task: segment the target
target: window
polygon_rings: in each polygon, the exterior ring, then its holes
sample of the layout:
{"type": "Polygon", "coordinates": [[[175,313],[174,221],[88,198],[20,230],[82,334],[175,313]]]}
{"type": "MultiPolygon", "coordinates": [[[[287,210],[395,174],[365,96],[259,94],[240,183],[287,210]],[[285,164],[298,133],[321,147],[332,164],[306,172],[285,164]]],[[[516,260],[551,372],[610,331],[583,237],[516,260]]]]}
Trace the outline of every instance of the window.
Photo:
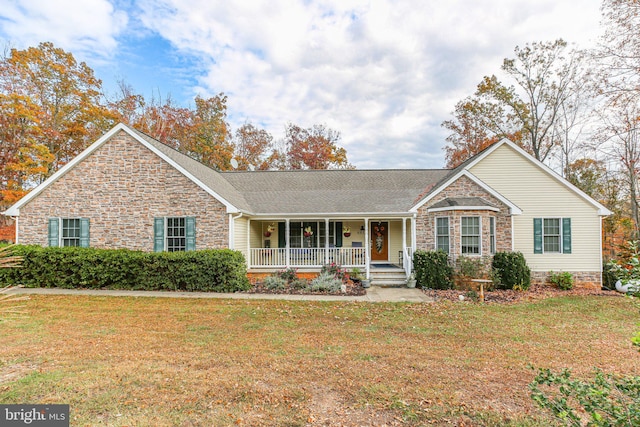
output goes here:
{"type": "MultiPolygon", "coordinates": [[[[326,225],[324,221],[316,222],[301,222],[291,221],[289,225],[289,242],[290,248],[303,248],[301,247],[321,248],[325,248],[326,232],[326,225]],[[309,236],[305,236],[306,230],[310,229],[312,234],[309,236]]],[[[342,246],[342,222],[329,222],[329,247],[338,247],[342,246]]],[[[283,240],[281,248],[286,244],[283,240]]]]}
{"type": "Polygon", "coordinates": [[[436,219],[436,250],[442,250],[449,253],[450,249],[449,244],[449,217],[440,217],[436,219]]]}
{"type": "Polygon", "coordinates": [[[476,254],[480,255],[480,217],[461,217],[461,253],[471,255],[476,254]]]}
{"type": "Polygon", "coordinates": [[[490,248],[490,252],[491,254],[495,254],[496,250],[496,243],[495,222],[495,218],[490,216],[489,221],[489,228],[490,248]]]}
{"type": "Polygon", "coordinates": [[[534,218],[534,253],[538,254],[547,253],[557,253],[570,254],[572,251],[571,218],[534,218]]]}
{"type": "Polygon", "coordinates": [[[65,247],[69,246],[73,246],[75,247],[80,246],[80,218],[69,219],[63,218],[62,221],[62,229],[61,246],[65,247]]]}
{"type": "Polygon", "coordinates": [[[184,217],[177,217],[175,218],[166,218],[166,249],[168,252],[181,251],[186,251],[186,226],[184,217]]]}
{"type": "Polygon", "coordinates": [[[158,217],[154,219],[154,251],[159,252],[166,251],[170,252],[195,250],[195,217],[158,217]]]}
{"type": "Polygon", "coordinates": [[[561,233],[560,218],[544,218],[543,221],[543,251],[548,252],[561,253],[560,245],[561,237],[561,233]]]}
{"type": "Polygon", "coordinates": [[[64,246],[65,247],[89,247],[89,226],[90,222],[88,218],[49,218],[48,223],[48,238],[49,246],[56,247],[64,246]]]}

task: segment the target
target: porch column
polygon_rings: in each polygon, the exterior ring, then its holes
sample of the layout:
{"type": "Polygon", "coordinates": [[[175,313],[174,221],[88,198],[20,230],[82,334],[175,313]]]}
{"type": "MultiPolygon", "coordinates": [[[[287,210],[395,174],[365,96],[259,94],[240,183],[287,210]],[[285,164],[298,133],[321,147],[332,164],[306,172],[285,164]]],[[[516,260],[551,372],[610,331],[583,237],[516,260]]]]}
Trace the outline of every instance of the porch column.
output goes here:
{"type": "MultiPolygon", "coordinates": [[[[325,250],[324,263],[325,265],[329,264],[329,219],[325,217],[325,250]]],[[[334,232],[335,234],[335,229],[334,232]]]]}
{"type": "Polygon", "coordinates": [[[288,269],[290,266],[290,220],[287,218],[285,222],[285,244],[286,252],[285,256],[286,266],[288,269]]]}
{"type": "Polygon", "coordinates": [[[417,250],[416,243],[416,238],[417,234],[416,231],[416,219],[417,215],[418,214],[414,213],[412,218],[411,219],[411,242],[412,252],[413,254],[417,250]]]}
{"type": "Polygon", "coordinates": [[[252,258],[251,237],[251,220],[249,217],[247,224],[247,253],[248,251],[247,260],[248,268],[251,268],[252,264],[252,258]]]}
{"type": "Polygon", "coordinates": [[[365,243],[364,247],[365,251],[365,274],[367,281],[370,277],[370,259],[369,261],[370,256],[369,235],[369,220],[368,218],[364,218],[365,236],[365,243]]]}
{"type": "Polygon", "coordinates": [[[406,265],[408,260],[406,259],[408,254],[406,252],[406,222],[407,218],[402,218],[402,261],[402,266],[404,269],[406,265]]]}

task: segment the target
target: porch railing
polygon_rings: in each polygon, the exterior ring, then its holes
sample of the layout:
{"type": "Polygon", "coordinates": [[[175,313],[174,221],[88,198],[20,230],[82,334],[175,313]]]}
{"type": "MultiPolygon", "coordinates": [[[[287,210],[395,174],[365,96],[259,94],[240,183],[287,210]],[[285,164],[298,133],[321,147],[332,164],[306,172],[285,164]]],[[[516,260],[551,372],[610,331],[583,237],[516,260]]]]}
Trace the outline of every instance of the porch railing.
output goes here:
{"type": "Polygon", "coordinates": [[[287,249],[281,248],[250,248],[250,254],[249,267],[270,267],[274,268],[293,267],[320,267],[326,264],[335,263],[344,267],[363,267],[365,264],[365,248],[289,248],[288,264],[287,261],[287,249]]]}

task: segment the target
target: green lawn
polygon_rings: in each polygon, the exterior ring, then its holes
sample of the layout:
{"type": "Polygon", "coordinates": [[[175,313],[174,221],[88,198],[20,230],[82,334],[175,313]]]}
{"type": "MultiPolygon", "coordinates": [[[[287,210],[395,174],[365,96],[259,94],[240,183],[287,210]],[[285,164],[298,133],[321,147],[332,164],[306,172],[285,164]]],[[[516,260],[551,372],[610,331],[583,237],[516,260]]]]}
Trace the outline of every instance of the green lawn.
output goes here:
{"type": "Polygon", "coordinates": [[[622,297],[568,297],[508,305],[484,305],[464,303],[392,304],[62,296],[33,296],[25,304],[26,316],[0,323],[0,403],[66,403],[71,405],[72,425],[157,426],[192,426],[419,425],[549,425],[549,420],[531,404],[527,386],[536,373],[527,366],[573,369],[577,376],[590,376],[592,366],[624,374],[640,372],[640,356],[630,343],[638,321],[637,308],[622,297]]]}

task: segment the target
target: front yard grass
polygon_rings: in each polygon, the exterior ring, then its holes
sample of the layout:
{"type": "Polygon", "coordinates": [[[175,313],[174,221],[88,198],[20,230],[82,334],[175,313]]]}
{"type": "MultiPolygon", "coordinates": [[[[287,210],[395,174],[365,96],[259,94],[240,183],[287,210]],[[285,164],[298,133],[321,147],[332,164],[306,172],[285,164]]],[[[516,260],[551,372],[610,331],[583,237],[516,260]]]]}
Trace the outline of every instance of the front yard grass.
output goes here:
{"type": "Polygon", "coordinates": [[[531,402],[527,387],[537,372],[527,367],[571,368],[576,376],[590,377],[592,367],[622,374],[640,373],[640,357],[630,343],[638,321],[637,309],[622,297],[565,297],[507,305],[485,305],[445,302],[430,304],[379,304],[363,303],[63,296],[32,296],[24,305],[25,316],[0,323],[0,403],[70,403],[73,425],[143,426],[181,426],[429,425],[543,426],[551,423],[531,402]]]}

